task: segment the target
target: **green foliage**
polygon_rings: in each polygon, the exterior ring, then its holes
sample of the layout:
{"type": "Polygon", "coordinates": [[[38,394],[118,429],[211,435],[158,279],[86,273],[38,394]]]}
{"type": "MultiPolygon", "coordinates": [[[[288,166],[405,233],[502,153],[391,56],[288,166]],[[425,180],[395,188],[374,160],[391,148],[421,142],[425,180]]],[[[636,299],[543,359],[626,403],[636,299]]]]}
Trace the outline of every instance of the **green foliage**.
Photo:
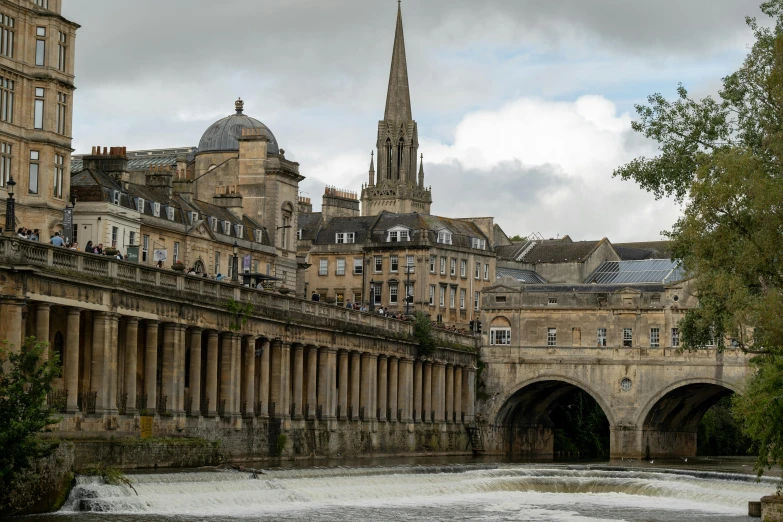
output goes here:
{"type": "Polygon", "coordinates": [[[750,438],[743,434],[742,428],[732,412],[732,398],[728,396],[722,399],[706,412],[699,425],[697,437],[697,455],[704,456],[746,456],[753,445],[750,438]]]}
{"type": "Polygon", "coordinates": [[[673,242],[673,257],[682,261],[686,270],[695,277],[695,290],[700,306],[687,312],[680,325],[684,348],[702,347],[713,337],[721,348],[728,339],[742,350],[760,355],[753,361],[759,371],[751,378],[743,395],[735,400],[734,408],[743,429],[760,452],[756,467],[759,474],[773,464],[783,464],[783,407],[781,403],[783,380],[783,265],[783,97],[783,0],[768,0],[760,8],[774,22],[765,27],[752,18],[745,19],[756,39],[740,69],[724,78],[718,98],[692,99],[681,84],[676,101],[670,102],[658,93],[649,97],[647,106],[637,106],[638,119],[632,128],[659,143],[659,155],[654,158],[639,158],[616,170],[614,175],[633,180],[659,197],[672,196],[685,203],[684,214],[669,234],[673,242]]]}
{"type": "Polygon", "coordinates": [[[419,344],[418,351],[419,356],[425,357],[434,354],[436,343],[432,331],[432,326],[428,316],[421,312],[416,312],[415,314],[413,335],[415,339],[419,344]]]}
{"type": "Polygon", "coordinates": [[[38,479],[29,475],[36,461],[49,455],[57,444],[43,441],[36,436],[57,421],[52,412],[47,405],[47,395],[52,389],[52,380],[59,375],[59,362],[55,353],[46,362],[41,362],[41,356],[48,348],[48,344],[36,342],[35,337],[28,337],[20,351],[16,353],[10,349],[6,341],[0,347],[0,449],[0,505],[7,505],[7,497],[15,488],[16,481],[25,473],[25,481],[38,479]]]}
{"type": "Polygon", "coordinates": [[[522,242],[527,240],[527,237],[525,236],[521,236],[517,234],[512,237],[509,238],[510,241],[515,242],[522,242]]]}
{"type": "Polygon", "coordinates": [[[248,317],[254,312],[254,306],[251,302],[243,303],[230,298],[226,302],[226,308],[232,318],[229,325],[230,330],[235,332],[240,330],[247,323],[248,317]]]}
{"type": "Polygon", "coordinates": [[[556,427],[554,435],[554,451],[577,452],[583,457],[603,458],[609,456],[609,423],[603,411],[596,401],[588,394],[581,390],[575,390],[549,414],[556,427]]]}
{"type": "Polygon", "coordinates": [[[277,456],[282,456],[288,441],[286,434],[279,434],[276,441],[275,448],[277,456]]]}

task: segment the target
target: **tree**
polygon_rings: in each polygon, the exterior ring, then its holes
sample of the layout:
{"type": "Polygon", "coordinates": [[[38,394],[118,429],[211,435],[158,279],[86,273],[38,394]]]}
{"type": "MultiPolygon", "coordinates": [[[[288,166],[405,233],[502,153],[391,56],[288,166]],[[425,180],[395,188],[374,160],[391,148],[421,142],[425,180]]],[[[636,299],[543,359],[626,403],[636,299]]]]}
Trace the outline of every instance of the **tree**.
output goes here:
{"type": "Polygon", "coordinates": [[[433,354],[435,349],[435,340],[432,331],[432,327],[430,319],[427,315],[417,310],[414,317],[414,328],[413,332],[414,338],[419,342],[418,351],[419,356],[429,356],[433,354]]]}
{"type": "Polygon", "coordinates": [[[680,84],[676,101],[670,102],[658,93],[648,97],[648,104],[635,107],[640,120],[633,123],[633,129],[658,142],[660,154],[653,158],[639,158],[617,169],[614,175],[633,180],[659,197],[672,196],[685,204],[684,213],[668,235],[673,242],[673,255],[693,277],[700,306],[687,312],[679,327],[686,348],[702,347],[716,339],[720,348],[727,342],[757,356],[752,360],[758,369],[734,404],[734,411],[745,433],[751,437],[759,451],[756,468],[760,475],[771,463],[783,463],[783,407],[779,404],[783,379],[783,261],[783,37],[783,0],[764,1],[760,9],[775,22],[772,28],[763,27],[753,18],[745,19],[756,40],[740,69],[724,78],[718,98],[692,99],[680,84]]]}
{"type": "Polygon", "coordinates": [[[518,235],[513,236],[508,239],[512,242],[523,242],[527,240],[527,237],[521,236],[517,234],[518,235]]]}
{"type": "Polygon", "coordinates": [[[0,449],[0,507],[9,505],[8,498],[21,475],[32,468],[36,461],[50,454],[56,445],[46,442],[37,436],[56,421],[47,405],[47,396],[52,389],[52,380],[59,375],[59,362],[55,353],[48,361],[41,362],[41,356],[48,347],[47,343],[36,342],[35,338],[31,337],[26,339],[21,351],[17,353],[10,350],[6,342],[0,348],[0,449]]]}

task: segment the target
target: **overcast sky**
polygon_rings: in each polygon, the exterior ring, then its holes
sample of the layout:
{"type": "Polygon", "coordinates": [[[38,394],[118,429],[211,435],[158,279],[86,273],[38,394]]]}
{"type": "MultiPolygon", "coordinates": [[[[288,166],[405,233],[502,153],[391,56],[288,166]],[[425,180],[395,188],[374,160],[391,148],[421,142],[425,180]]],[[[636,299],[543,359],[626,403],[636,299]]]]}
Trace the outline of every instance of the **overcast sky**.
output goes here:
{"type": "MultiPolygon", "coordinates": [[[[680,209],[670,201],[658,201],[632,183],[611,178],[613,169],[639,155],[654,155],[655,147],[630,131],[634,105],[656,91],[672,97],[678,81],[696,93],[716,93],[721,78],[739,66],[753,39],[744,22],[744,15],[759,15],[758,0],[494,0],[405,0],[402,4],[413,113],[418,125],[427,183],[433,187],[433,213],[450,217],[493,216],[509,235],[539,233],[549,238],[569,234],[574,240],[608,238],[613,241],[654,240],[675,221],[680,209]]],[[[63,15],[83,26],[78,30],[73,136],[76,153],[88,152],[93,145],[126,146],[129,150],[197,145],[202,133],[214,121],[233,112],[234,101],[240,95],[245,101],[245,113],[269,125],[288,158],[299,162],[305,179],[300,189],[319,206],[325,183],[358,192],[367,178],[370,151],[375,147],[378,120],[383,117],[397,6],[395,0],[64,0],[63,15]]]]}

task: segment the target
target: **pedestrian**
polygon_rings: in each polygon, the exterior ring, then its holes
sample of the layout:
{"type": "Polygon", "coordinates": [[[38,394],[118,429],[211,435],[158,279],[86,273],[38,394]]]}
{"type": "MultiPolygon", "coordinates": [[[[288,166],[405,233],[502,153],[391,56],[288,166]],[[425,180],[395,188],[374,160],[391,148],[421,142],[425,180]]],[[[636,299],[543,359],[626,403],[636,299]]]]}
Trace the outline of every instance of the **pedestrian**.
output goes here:
{"type": "Polygon", "coordinates": [[[345,308],[352,309],[352,305],[350,300],[346,300],[345,308]]]}
{"type": "Polygon", "coordinates": [[[33,241],[39,241],[40,233],[39,234],[39,229],[35,229],[31,235],[30,234],[30,239],[33,241]]]}
{"type": "Polygon", "coordinates": [[[163,260],[159,260],[156,264],[156,268],[161,269],[165,268],[164,267],[163,264],[163,260]]]}
{"type": "Polygon", "coordinates": [[[50,243],[54,246],[61,247],[65,244],[61,236],[59,231],[54,233],[56,234],[51,238],[50,243]]]}
{"type": "Polygon", "coordinates": [[[118,251],[115,257],[116,259],[120,260],[124,260],[124,256],[122,255],[120,251],[118,251]]]}
{"type": "Polygon", "coordinates": [[[320,294],[319,294],[315,291],[312,292],[311,300],[314,302],[320,302],[320,294]]]}
{"type": "Polygon", "coordinates": [[[92,242],[91,240],[87,242],[84,252],[87,253],[93,253],[94,251],[94,247],[92,242]]]}
{"type": "Polygon", "coordinates": [[[20,227],[17,231],[17,236],[22,239],[27,239],[26,233],[26,229],[24,227],[20,227]]]}
{"type": "Polygon", "coordinates": [[[224,276],[220,273],[218,273],[215,279],[217,281],[222,281],[224,278],[224,276]]]}
{"type": "Polygon", "coordinates": [[[73,242],[69,248],[72,250],[74,250],[79,251],[78,242],[74,242],[74,244],[73,242]]]}
{"type": "Polygon", "coordinates": [[[100,243],[94,248],[93,253],[100,255],[104,254],[103,253],[103,247],[102,243],[100,243]]]}

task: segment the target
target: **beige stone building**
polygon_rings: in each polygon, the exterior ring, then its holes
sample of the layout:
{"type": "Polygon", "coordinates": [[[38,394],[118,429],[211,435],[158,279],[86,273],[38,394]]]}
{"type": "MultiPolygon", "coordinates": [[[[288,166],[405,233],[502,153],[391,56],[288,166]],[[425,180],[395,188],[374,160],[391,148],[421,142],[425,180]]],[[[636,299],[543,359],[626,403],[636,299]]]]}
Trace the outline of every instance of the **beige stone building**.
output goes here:
{"type": "Polygon", "coordinates": [[[14,228],[22,226],[40,230],[42,240],[48,240],[49,234],[61,227],[64,209],[69,198],[69,169],[71,150],[71,130],[74,83],[74,53],[76,32],[79,25],[64,18],[61,14],[61,0],[1,0],[0,5],[0,205],[3,210],[1,218],[5,226],[5,207],[9,179],[14,179],[16,208],[14,228]]]}

